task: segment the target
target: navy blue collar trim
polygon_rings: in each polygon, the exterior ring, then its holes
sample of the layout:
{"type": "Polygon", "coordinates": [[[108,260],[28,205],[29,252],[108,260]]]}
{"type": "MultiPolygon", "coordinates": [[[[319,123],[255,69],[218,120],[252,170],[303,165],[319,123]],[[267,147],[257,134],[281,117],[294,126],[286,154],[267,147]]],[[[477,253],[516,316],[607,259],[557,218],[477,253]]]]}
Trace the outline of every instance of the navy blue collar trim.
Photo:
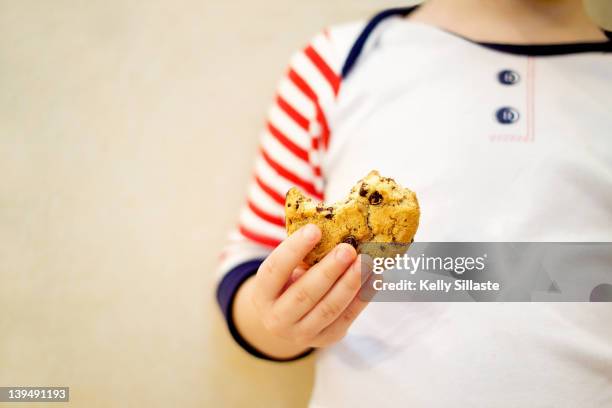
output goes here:
{"type": "MultiPolygon", "coordinates": [[[[451,32],[448,33],[469,42],[491,49],[501,52],[518,55],[533,56],[546,56],[563,55],[590,52],[612,52],[612,32],[602,30],[609,40],[600,42],[567,43],[551,44],[507,44],[501,43],[479,42],[472,40],[451,32]]],[[[356,40],[351,49],[342,69],[342,77],[345,78],[350,72],[355,64],[365,45],[367,40],[374,30],[381,22],[390,17],[397,16],[405,17],[418,8],[418,5],[413,7],[395,8],[382,11],[373,17],[366,25],[356,40]]]]}
{"type": "Polygon", "coordinates": [[[503,52],[520,55],[533,56],[546,56],[563,55],[590,52],[604,52],[602,53],[612,52],[612,41],[598,42],[561,43],[557,44],[532,44],[528,45],[512,44],[505,44],[481,42],[477,42],[471,41],[484,47],[503,52]]]}

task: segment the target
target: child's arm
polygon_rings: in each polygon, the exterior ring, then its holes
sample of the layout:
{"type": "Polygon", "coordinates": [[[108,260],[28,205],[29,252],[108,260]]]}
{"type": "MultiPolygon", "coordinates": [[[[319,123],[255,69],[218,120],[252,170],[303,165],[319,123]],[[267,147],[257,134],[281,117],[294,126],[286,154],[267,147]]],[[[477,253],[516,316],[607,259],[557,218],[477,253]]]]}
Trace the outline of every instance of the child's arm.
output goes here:
{"type": "Polygon", "coordinates": [[[293,56],[286,75],[282,77],[264,129],[246,202],[241,211],[238,227],[230,235],[230,240],[224,250],[218,272],[220,278],[217,289],[217,298],[232,337],[247,351],[257,357],[290,357],[311,346],[330,344],[320,336],[315,340],[312,334],[339,316],[336,303],[331,313],[327,302],[320,303],[323,289],[330,288],[354,260],[355,254],[352,248],[348,249],[351,259],[340,262],[331,257],[310,270],[307,276],[281,294],[279,289],[288,287],[306,269],[298,266],[302,258],[315,244],[298,233],[287,239],[284,221],[286,191],[295,186],[317,201],[324,201],[324,180],[322,166],[330,138],[327,116],[333,110],[341,79],[340,72],[354,38],[361,30],[361,23],[320,33],[303,49],[293,56]],[[309,314],[309,310],[324,315],[325,319],[315,322],[309,314]],[[312,277],[323,276],[323,281],[312,282],[312,277]],[[298,319],[305,323],[297,327],[298,319]],[[260,267],[262,272],[253,277],[260,267]],[[253,299],[259,307],[254,308],[253,299]],[[295,316],[290,314],[299,309],[295,316]]]}
{"type": "Polygon", "coordinates": [[[360,262],[356,258],[355,248],[347,244],[340,244],[316,265],[307,270],[302,267],[302,259],[319,241],[322,232],[314,225],[308,225],[286,239],[268,256],[255,275],[244,283],[236,294],[233,310],[234,321],[239,332],[246,341],[264,354],[277,359],[288,359],[301,354],[309,348],[327,346],[340,340],[367,303],[359,298],[358,293],[361,282],[360,262]]]}

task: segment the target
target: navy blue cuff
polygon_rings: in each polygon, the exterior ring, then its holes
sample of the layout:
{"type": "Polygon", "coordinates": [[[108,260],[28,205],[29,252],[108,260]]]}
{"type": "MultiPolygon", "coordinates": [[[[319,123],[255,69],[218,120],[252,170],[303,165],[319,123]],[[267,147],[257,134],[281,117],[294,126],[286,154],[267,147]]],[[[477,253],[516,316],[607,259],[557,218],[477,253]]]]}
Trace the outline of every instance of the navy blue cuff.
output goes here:
{"type": "Polygon", "coordinates": [[[240,264],[231,270],[224,276],[217,289],[217,299],[228,326],[229,331],[236,342],[245,350],[252,355],[258,358],[273,361],[283,362],[296,360],[304,357],[311,353],[313,348],[295,357],[288,359],[278,359],[267,355],[258,350],[250,344],[242,337],[234,324],[232,310],[233,302],[236,294],[240,286],[250,277],[256,273],[263,260],[257,259],[240,264]]]}

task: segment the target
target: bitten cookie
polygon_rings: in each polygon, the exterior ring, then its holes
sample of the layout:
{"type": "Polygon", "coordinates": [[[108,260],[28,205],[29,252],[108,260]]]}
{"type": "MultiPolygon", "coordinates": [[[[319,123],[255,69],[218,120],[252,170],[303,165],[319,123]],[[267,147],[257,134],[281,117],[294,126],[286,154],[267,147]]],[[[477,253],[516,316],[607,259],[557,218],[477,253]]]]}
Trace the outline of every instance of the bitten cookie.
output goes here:
{"type": "Polygon", "coordinates": [[[295,187],[288,191],[285,202],[286,226],[289,235],[308,223],[316,224],[322,231],[322,239],[303,260],[311,266],[319,261],[339,243],[346,242],[358,249],[360,244],[370,242],[409,244],[412,240],[418,227],[420,211],[415,193],[399,185],[391,178],[381,177],[377,171],[372,171],[355,185],[346,199],[329,206],[316,202],[305,196],[295,187]]]}

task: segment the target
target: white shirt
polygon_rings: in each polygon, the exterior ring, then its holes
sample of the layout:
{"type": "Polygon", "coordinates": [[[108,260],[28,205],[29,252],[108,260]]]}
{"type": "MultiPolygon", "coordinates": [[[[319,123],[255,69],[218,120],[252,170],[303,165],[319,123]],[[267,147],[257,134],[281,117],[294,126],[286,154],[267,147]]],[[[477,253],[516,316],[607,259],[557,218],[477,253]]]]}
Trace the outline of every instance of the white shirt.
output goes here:
{"type": "MultiPolygon", "coordinates": [[[[375,30],[349,76],[343,79],[336,93],[324,87],[321,73],[305,65],[306,59],[298,54],[292,65],[317,91],[316,103],[324,113],[329,133],[327,146],[309,150],[310,173],[304,162],[291,168],[312,182],[314,194],[321,190],[327,203],[342,199],[356,181],[374,168],[416,192],[421,206],[421,219],[416,241],[612,241],[612,53],[589,52],[550,56],[524,56],[496,50],[427,25],[392,17],[375,30]]],[[[311,407],[452,407],[612,407],[612,304],[510,303],[371,303],[339,344],[317,352],[316,378],[311,407]]],[[[314,47],[334,71],[338,72],[363,23],[334,27],[313,40],[314,47]]],[[[236,232],[222,274],[246,258],[269,251],[236,232]]],[[[255,169],[278,193],[294,184],[259,158],[255,169]]],[[[265,235],[283,239],[283,227],[271,228],[247,207],[240,222],[265,235]]],[[[261,191],[261,184],[254,183],[250,188],[250,200],[259,198],[264,214],[283,215],[261,191]]],[[[286,117],[273,108],[270,117],[298,144],[299,138],[286,117]]],[[[262,145],[275,153],[279,163],[289,165],[289,155],[265,133],[262,145]]],[[[283,80],[279,89],[303,112],[308,112],[307,103],[283,80]]],[[[312,120],[307,133],[311,136],[320,132],[320,121],[312,120]]]]}

